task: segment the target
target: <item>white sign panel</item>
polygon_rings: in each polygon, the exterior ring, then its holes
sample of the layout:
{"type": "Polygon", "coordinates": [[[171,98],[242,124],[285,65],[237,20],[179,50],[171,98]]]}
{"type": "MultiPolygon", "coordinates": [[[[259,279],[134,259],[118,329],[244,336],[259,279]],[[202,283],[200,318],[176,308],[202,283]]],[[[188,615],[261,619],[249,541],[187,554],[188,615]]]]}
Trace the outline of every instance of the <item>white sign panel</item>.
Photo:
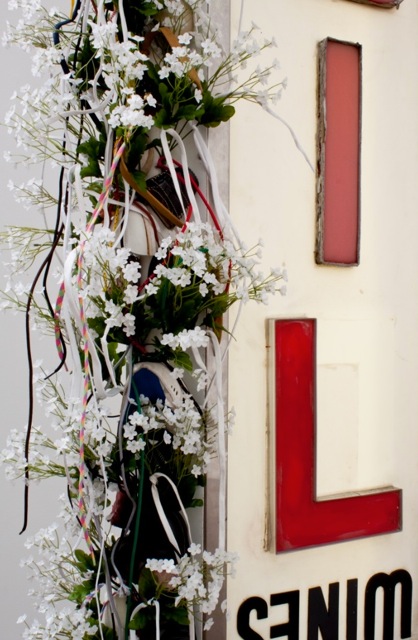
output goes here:
{"type": "MultiPolygon", "coordinates": [[[[285,261],[289,274],[288,296],[275,299],[269,308],[246,310],[230,360],[230,398],[238,416],[229,451],[228,545],[240,555],[237,578],[228,580],[230,618],[227,637],[254,640],[283,637],[292,640],[389,640],[418,637],[418,620],[414,600],[417,578],[417,412],[418,352],[417,347],[418,293],[415,288],[417,221],[416,217],[417,187],[412,178],[416,173],[417,89],[415,79],[416,2],[406,1],[396,11],[395,4],[293,0],[279,2],[246,2],[242,21],[253,19],[265,33],[276,37],[283,74],[288,76],[288,86],[276,110],[292,129],[312,166],[317,166],[317,176],[294,145],[289,130],[275,119],[249,106],[242,107],[231,127],[231,208],[249,244],[264,237],[266,267],[285,261]],[[327,169],[326,161],[335,157],[340,164],[345,189],[356,189],[341,147],[345,119],[332,119],[340,94],[359,83],[361,145],[351,155],[361,153],[357,173],[359,200],[351,215],[357,215],[359,251],[352,259],[325,258],[315,263],[318,247],[317,191],[327,169]],[[337,64],[346,64],[344,45],[351,46],[352,70],[361,62],[361,73],[349,79],[345,70],[341,86],[333,85],[339,67],[327,66],[328,82],[321,95],[318,74],[320,43],[336,43],[337,64]],[[329,140],[335,121],[336,141],[320,156],[328,130],[329,140]],[[329,107],[321,121],[320,108],[329,107]]],[[[232,31],[237,28],[240,3],[233,3],[232,31]]],[[[337,200],[340,177],[334,175],[337,200]]]]}

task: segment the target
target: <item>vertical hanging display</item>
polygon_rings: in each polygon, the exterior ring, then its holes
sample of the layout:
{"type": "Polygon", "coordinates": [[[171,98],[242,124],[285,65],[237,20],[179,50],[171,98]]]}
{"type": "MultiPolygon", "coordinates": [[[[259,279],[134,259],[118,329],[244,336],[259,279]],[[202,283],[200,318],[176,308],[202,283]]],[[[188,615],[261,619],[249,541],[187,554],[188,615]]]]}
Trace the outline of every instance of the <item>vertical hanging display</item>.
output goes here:
{"type": "Polygon", "coordinates": [[[72,0],[69,18],[43,8],[40,2],[18,0],[9,6],[20,11],[21,19],[15,28],[9,26],[5,40],[32,52],[33,74],[44,75],[44,83],[37,89],[23,88],[7,117],[7,125],[30,163],[42,163],[44,175],[54,165],[59,167],[56,191],[36,179],[15,189],[19,200],[41,207],[47,221],[46,228],[13,226],[2,235],[12,248],[11,273],[5,304],[26,313],[28,357],[31,387],[27,433],[12,431],[2,457],[9,476],[25,478],[25,516],[23,530],[28,527],[30,482],[57,475],[68,485],[58,525],[47,526],[26,543],[37,547],[42,561],[27,560],[35,578],[38,611],[43,619],[28,623],[23,637],[33,639],[60,638],[113,640],[196,639],[196,622],[210,629],[226,574],[232,570],[236,555],[226,549],[225,527],[226,438],[230,417],[224,402],[223,367],[230,339],[224,319],[230,306],[252,300],[263,302],[281,287],[282,269],[261,275],[257,247],[247,251],[220,196],[215,166],[202,132],[230,120],[240,97],[266,106],[280,95],[281,83],[270,80],[278,65],[273,63],[242,74],[247,62],[272,44],[254,27],[238,36],[230,51],[223,50],[205,0],[72,0]],[[219,469],[219,526],[217,548],[208,549],[190,526],[189,513],[202,506],[201,493],[209,464],[214,458],[219,469]],[[36,370],[33,361],[33,327],[54,338],[57,350],[56,366],[53,371],[36,370]],[[52,421],[51,429],[34,427],[34,388],[52,421]],[[16,285],[35,261],[36,271],[23,287],[16,285]]]}

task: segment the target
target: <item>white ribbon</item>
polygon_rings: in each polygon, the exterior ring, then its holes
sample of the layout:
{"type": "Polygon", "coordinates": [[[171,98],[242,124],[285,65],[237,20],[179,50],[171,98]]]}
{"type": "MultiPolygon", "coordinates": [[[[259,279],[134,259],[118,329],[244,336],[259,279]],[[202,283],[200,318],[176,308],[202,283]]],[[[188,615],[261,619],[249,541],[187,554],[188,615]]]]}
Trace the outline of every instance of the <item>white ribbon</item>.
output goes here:
{"type": "Polygon", "coordinates": [[[181,160],[182,170],[185,182],[186,191],[191,204],[194,218],[197,222],[201,221],[200,213],[191,183],[189,172],[187,155],[184,144],[181,138],[174,129],[161,130],[161,140],[164,153],[168,168],[169,168],[176,192],[181,204],[184,216],[186,216],[186,214],[177,174],[169,147],[167,138],[167,134],[170,134],[176,141],[179,147],[181,160]]]}
{"type": "Polygon", "coordinates": [[[191,536],[190,525],[187,515],[176,486],[169,477],[162,473],[155,473],[150,477],[152,497],[161,522],[168,539],[172,545],[176,552],[177,560],[179,560],[181,556],[181,552],[173,531],[164,511],[160,498],[158,488],[158,478],[164,478],[169,483],[175,495],[179,505],[181,513],[185,522],[188,534],[188,541],[190,546],[192,540],[191,536]]]}
{"type": "MultiPolygon", "coordinates": [[[[137,606],[133,611],[131,615],[131,621],[136,614],[136,613],[142,609],[148,607],[146,606],[154,605],[156,610],[156,625],[155,634],[156,632],[155,640],[160,640],[160,606],[159,601],[155,599],[151,599],[146,603],[142,603],[137,606]]],[[[136,630],[130,630],[130,634],[129,636],[130,640],[137,640],[136,630]]]]}
{"type": "Polygon", "coordinates": [[[119,14],[122,30],[123,38],[124,42],[128,42],[129,38],[129,34],[124,10],[123,0],[118,0],[118,8],[119,14]]]}
{"type": "Polygon", "coordinates": [[[121,229],[119,235],[115,239],[115,245],[119,245],[121,241],[125,234],[127,226],[128,226],[129,218],[131,210],[135,196],[135,192],[130,193],[130,188],[128,183],[124,179],[124,189],[125,193],[124,208],[123,223],[122,221],[121,229]]]}
{"type": "Polygon", "coordinates": [[[223,393],[222,356],[218,339],[212,330],[207,332],[211,340],[215,363],[216,394],[217,398],[216,406],[218,430],[218,454],[219,476],[219,538],[218,545],[220,550],[225,550],[226,544],[226,454],[225,431],[225,421],[223,393]]]}
{"type": "Polygon", "coordinates": [[[189,640],[195,640],[196,636],[195,635],[195,619],[193,613],[194,612],[189,611],[189,640]]]}
{"type": "Polygon", "coordinates": [[[217,174],[213,160],[209,150],[201,134],[196,125],[191,124],[195,144],[201,159],[204,165],[210,181],[213,200],[214,204],[215,212],[220,222],[224,232],[231,228],[237,238],[239,237],[228,212],[221,198],[219,188],[217,174]]]}

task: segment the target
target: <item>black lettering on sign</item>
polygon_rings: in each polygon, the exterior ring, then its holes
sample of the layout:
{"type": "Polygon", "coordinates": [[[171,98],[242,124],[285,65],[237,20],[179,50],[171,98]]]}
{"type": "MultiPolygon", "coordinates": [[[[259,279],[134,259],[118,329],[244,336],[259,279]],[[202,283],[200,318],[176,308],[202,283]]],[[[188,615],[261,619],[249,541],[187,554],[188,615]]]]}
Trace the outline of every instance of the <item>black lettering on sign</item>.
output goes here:
{"type": "Polygon", "coordinates": [[[323,640],[338,640],[339,618],[339,583],[333,583],[329,585],[328,602],[327,608],[321,587],[317,587],[309,589],[308,600],[308,640],[318,640],[320,630],[323,640]]]}
{"type": "Polygon", "coordinates": [[[346,614],[346,640],[357,640],[358,609],[358,579],[352,579],[347,581],[347,591],[346,614]]]}
{"type": "Polygon", "coordinates": [[[276,606],[286,604],[288,605],[288,622],[272,626],[270,629],[270,638],[286,637],[290,640],[299,640],[299,620],[300,598],[300,592],[296,590],[282,593],[272,594],[270,598],[270,606],[276,606]]]}
{"type": "Polygon", "coordinates": [[[250,613],[255,610],[257,615],[257,619],[266,619],[268,616],[268,606],[266,601],[259,597],[250,597],[243,602],[240,606],[237,615],[237,629],[239,636],[245,640],[263,640],[263,638],[250,627],[250,613]]]}
{"type": "Polygon", "coordinates": [[[397,584],[401,584],[401,621],[400,619],[401,633],[400,638],[411,638],[412,602],[412,579],[409,573],[401,568],[389,574],[383,573],[376,573],[367,583],[365,593],[365,607],[364,640],[374,640],[375,634],[376,600],[376,593],[378,588],[382,588],[384,592],[383,623],[383,640],[394,640],[394,620],[395,598],[395,589],[397,584]]]}
{"type": "MultiPolygon", "coordinates": [[[[405,569],[398,569],[389,574],[382,572],[373,575],[367,583],[365,591],[364,608],[364,635],[360,640],[397,640],[411,638],[412,620],[412,597],[413,585],[411,575],[405,569]],[[376,615],[376,600],[378,588],[383,590],[383,634],[375,639],[376,615]],[[394,628],[396,601],[400,607],[400,636],[394,628]],[[396,588],[399,584],[397,599],[396,588]]],[[[339,640],[339,605],[340,586],[337,581],[328,586],[328,603],[320,587],[313,587],[308,590],[308,601],[307,640],[339,640]]],[[[270,595],[270,607],[288,605],[288,621],[269,626],[269,639],[284,638],[291,640],[300,640],[300,590],[294,590],[270,595]]],[[[254,596],[245,600],[239,608],[237,616],[237,628],[239,637],[245,640],[267,640],[251,627],[251,614],[255,610],[257,620],[266,620],[269,616],[269,605],[263,598],[254,596]]],[[[358,579],[348,579],[346,589],[346,631],[345,640],[358,640],[358,579]]]]}

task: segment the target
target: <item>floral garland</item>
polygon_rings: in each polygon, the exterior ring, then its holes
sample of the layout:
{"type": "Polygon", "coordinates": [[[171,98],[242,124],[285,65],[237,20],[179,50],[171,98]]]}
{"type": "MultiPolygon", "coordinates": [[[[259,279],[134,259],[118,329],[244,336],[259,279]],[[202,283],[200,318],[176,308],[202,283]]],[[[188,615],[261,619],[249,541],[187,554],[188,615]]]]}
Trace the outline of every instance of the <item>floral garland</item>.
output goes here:
{"type": "Polygon", "coordinates": [[[12,227],[2,235],[10,245],[10,278],[2,306],[26,311],[29,363],[37,396],[52,420],[52,430],[34,428],[32,401],[27,433],[12,431],[1,456],[8,478],[26,477],[26,528],[29,481],[55,476],[65,477],[68,486],[60,514],[61,526],[54,524],[28,539],[26,547],[37,546],[39,558],[25,561],[36,577],[36,607],[44,622],[25,622],[24,639],[57,638],[116,640],[196,637],[196,620],[210,628],[226,575],[234,570],[235,555],[225,547],[226,436],[234,418],[224,408],[222,370],[230,336],[223,323],[229,307],[252,300],[263,303],[277,290],[284,292],[285,271],[278,269],[265,276],[258,270],[260,247],[245,248],[220,197],[214,164],[201,131],[231,119],[237,99],[246,99],[266,107],[279,98],[284,82],[270,84],[277,63],[252,68],[253,58],[275,43],[263,39],[256,26],[239,35],[228,53],[223,50],[205,0],[72,0],[70,18],[46,10],[39,0],[9,0],[9,9],[19,10],[22,16],[16,27],[9,26],[3,40],[32,52],[32,72],[47,79],[37,88],[22,87],[6,120],[21,153],[20,164],[46,163],[59,168],[58,193],[51,193],[43,182],[33,179],[21,186],[10,185],[21,203],[54,211],[55,219],[43,228],[12,227]],[[201,494],[210,462],[216,459],[220,474],[218,548],[209,550],[192,538],[188,510],[202,506],[201,494]],[[31,326],[55,337],[59,363],[53,373],[35,367],[31,357],[31,326]],[[37,263],[36,277],[28,284],[17,280],[37,263]],[[190,169],[188,157],[200,157],[190,169]],[[52,272],[58,277],[58,286],[51,282],[52,272]],[[208,195],[200,185],[209,182],[208,195]]]}

